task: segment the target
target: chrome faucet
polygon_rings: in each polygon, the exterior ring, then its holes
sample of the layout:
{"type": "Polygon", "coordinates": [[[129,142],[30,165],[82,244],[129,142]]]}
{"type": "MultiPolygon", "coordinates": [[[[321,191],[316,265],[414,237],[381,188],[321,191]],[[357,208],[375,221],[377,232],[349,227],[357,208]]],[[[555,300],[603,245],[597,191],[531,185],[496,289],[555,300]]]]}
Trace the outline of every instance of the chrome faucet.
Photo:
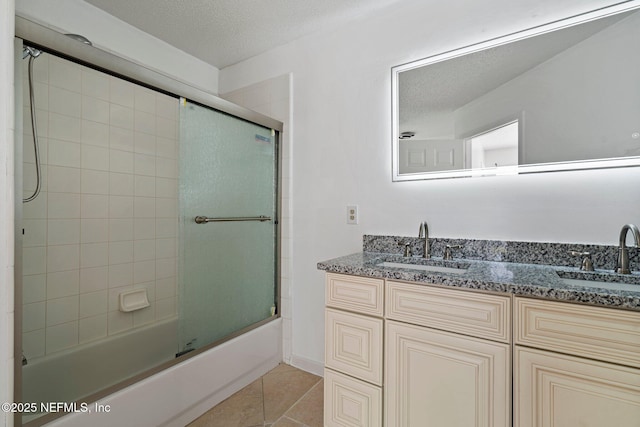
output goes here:
{"type": "Polygon", "coordinates": [[[615,272],[622,274],[630,274],[631,272],[629,268],[629,259],[628,250],[626,246],[626,240],[627,234],[630,229],[634,238],[635,245],[637,248],[640,243],[640,231],[636,225],[632,224],[627,224],[622,227],[620,234],[617,266],[615,272]]]}
{"type": "Polygon", "coordinates": [[[428,226],[426,221],[425,221],[420,224],[418,238],[423,238],[424,240],[424,245],[423,258],[428,259],[432,258],[431,257],[431,250],[429,242],[429,235],[428,226]]]}

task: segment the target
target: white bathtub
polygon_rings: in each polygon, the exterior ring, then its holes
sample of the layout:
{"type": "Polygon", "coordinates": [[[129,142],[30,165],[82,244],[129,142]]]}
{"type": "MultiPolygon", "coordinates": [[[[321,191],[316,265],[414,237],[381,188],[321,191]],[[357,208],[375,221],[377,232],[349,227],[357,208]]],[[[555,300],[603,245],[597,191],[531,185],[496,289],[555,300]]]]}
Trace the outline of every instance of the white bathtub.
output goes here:
{"type": "MultiPolygon", "coordinates": [[[[74,413],[52,421],[46,426],[57,427],[91,427],[134,426],[183,427],[213,406],[266,373],[282,361],[282,319],[276,319],[255,329],[112,394],[96,402],[103,408],[109,408],[109,412],[74,413]]],[[[121,364],[129,365],[133,360],[129,346],[140,347],[150,347],[151,343],[134,339],[125,346],[113,345],[115,352],[111,355],[121,364]]],[[[96,370],[96,364],[106,355],[99,353],[91,356],[98,359],[83,360],[79,355],[73,368],[96,370]]],[[[33,376],[37,373],[38,367],[34,362],[33,376]]],[[[57,385],[52,382],[51,387],[56,390],[57,385]]],[[[176,337],[175,332],[165,336],[176,337]]],[[[89,404],[90,409],[95,408],[94,404],[89,404]]],[[[176,328],[175,323],[167,328],[176,328]]],[[[171,356],[176,355],[173,347],[171,356]]]]}

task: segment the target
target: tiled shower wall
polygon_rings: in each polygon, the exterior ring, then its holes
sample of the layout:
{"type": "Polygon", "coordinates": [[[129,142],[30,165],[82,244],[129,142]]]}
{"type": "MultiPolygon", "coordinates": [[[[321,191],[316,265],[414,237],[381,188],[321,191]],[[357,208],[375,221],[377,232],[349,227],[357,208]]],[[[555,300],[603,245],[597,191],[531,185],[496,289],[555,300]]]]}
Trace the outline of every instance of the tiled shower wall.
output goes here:
{"type": "MultiPolygon", "coordinates": [[[[176,312],[176,285],[178,202],[178,100],[105,74],[44,53],[34,61],[35,99],[43,178],[42,192],[34,201],[24,204],[23,347],[26,357],[30,360],[175,316],[176,312]],[[134,288],[146,288],[151,305],[145,309],[127,313],[119,311],[118,297],[121,292],[134,288]]],[[[26,58],[24,64],[24,141],[23,168],[25,198],[35,189],[36,176],[30,119],[26,58]]]]}

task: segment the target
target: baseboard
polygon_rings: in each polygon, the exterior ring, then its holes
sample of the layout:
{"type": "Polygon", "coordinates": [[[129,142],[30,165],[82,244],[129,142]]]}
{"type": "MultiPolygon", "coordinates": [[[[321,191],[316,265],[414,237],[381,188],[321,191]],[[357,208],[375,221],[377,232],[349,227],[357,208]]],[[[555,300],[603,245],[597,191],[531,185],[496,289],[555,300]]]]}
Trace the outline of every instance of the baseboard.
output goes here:
{"type": "Polygon", "coordinates": [[[291,365],[300,369],[311,373],[320,376],[324,376],[324,364],[319,362],[296,355],[291,355],[291,365]]]}

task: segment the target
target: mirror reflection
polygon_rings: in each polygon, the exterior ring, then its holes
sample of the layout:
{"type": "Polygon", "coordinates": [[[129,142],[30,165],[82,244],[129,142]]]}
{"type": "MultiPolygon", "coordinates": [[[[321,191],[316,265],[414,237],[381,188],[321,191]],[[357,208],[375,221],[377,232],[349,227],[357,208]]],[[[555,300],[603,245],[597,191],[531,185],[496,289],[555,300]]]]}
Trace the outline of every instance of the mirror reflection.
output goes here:
{"type": "Polygon", "coordinates": [[[588,15],[589,21],[570,26],[561,23],[441,55],[394,68],[394,180],[421,179],[504,173],[623,166],[640,162],[640,10],[598,17],[588,15]]]}

